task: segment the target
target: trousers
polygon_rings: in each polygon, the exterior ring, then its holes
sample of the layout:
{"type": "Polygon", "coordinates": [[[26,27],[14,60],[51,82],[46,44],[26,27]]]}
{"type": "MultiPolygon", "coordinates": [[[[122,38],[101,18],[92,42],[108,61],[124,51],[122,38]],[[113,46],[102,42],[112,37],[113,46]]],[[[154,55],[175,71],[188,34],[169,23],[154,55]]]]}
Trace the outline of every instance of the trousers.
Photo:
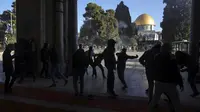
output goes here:
{"type": "Polygon", "coordinates": [[[76,94],[77,92],[78,94],[78,82],[80,79],[80,93],[83,93],[84,87],[84,79],[85,69],[73,69],[73,86],[76,94]]]}
{"type": "Polygon", "coordinates": [[[161,96],[163,93],[167,95],[169,99],[170,99],[175,111],[176,112],[182,112],[181,110],[181,106],[180,101],[179,94],[176,87],[176,84],[170,83],[165,83],[157,81],[155,83],[155,94],[154,94],[151,102],[150,103],[149,108],[149,112],[155,112],[155,108],[159,101],[161,96]]]}

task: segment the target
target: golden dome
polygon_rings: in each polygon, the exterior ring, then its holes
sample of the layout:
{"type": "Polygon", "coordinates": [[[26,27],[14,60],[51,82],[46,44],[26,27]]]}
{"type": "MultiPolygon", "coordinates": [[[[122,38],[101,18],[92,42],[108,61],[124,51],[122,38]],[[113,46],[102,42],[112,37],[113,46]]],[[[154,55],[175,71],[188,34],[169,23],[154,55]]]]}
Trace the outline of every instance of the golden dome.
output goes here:
{"type": "Polygon", "coordinates": [[[139,25],[155,25],[154,19],[149,15],[147,14],[143,14],[141,15],[136,19],[134,23],[138,26],[139,25]]]}

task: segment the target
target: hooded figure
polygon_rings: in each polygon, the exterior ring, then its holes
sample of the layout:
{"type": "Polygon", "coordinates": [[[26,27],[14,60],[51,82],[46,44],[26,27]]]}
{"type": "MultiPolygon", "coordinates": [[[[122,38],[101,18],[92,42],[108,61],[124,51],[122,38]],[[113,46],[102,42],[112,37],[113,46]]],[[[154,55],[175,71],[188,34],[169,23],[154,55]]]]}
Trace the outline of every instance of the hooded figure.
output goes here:
{"type": "Polygon", "coordinates": [[[115,97],[117,96],[114,91],[114,78],[115,80],[114,74],[114,70],[116,70],[116,66],[115,51],[115,44],[116,44],[115,40],[111,39],[109,39],[107,44],[107,48],[104,50],[103,55],[105,63],[105,65],[108,71],[107,78],[107,92],[111,95],[115,97]]]}
{"type": "Polygon", "coordinates": [[[171,52],[171,45],[168,43],[164,43],[161,48],[161,52],[155,56],[155,62],[154,60],[155,66],[154,78],[155,82],[155,93],[153,97],[149,106],[150,106],[150,112],[154,112],[155,107],[158,103],[162,94],[166,94],[174,108],[174,111],[177,112],[182,112],[181,107],[179,95],[177,88],[177,86],[178,84],[182,92],[183,90],[183,82],[178,65],[176,60],[171,52]]]}
{"type": "Polygon", "coordinates": [[[160,53],[161,44],[157,44],[155,45],[149,50],[145,51],[143,55],[139,58],[139,62],[145,67],[146,75],[148,82],[148,89],[146,90],[146,94],[147,92],[149,99],[149,103],[152,100],[153,94],[154,81],[155,69],[155,60],[154,60],[156,55],[159,53],[160,53]]]}

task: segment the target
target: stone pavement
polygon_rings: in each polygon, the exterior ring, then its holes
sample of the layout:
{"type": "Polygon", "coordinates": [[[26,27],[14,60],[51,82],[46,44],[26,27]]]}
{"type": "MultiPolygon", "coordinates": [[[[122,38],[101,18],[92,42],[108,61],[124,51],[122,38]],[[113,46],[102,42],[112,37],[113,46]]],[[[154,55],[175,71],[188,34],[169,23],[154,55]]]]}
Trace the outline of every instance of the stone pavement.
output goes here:
{"type": "MultiPolygon", "coordinates": [[[[122,86],[116,74],[115,89],[116,93],[123,99],[131,99],[140,101],[141,100],[147,102],[147,97],[145,93],[145,89],[147,88],[147,82],[146,77],[144,73],[144,68],[139,64],[137,59],[133,60],[129,60],[127,64],[127,68],[125,74],[125,80],[126,80],[129,87],[126,91],[122,91],[121,88],[122,86]]],[[[43,79],[38,79],[37,78],[36,83],[33,83],[31,79],[25,79],[25,80],[24,84],[17,84],[15,85],[21,87],[38,88],[50,90],[61,92],[73,93],[73,91],[72,80],[70,76],[69,81],[69,82],[65,87],[63,86],[64,82],[62,80],[58,80],[59,82],[56,88],[48,88],[48,86],[52,83],[51,80],[43,79]]],[[[85,76],[85,89],[84,89],[86,94],[94,94],[100,96],[106,96],[106,80],[103,80],[101,74],[98,74],[98,78],[97,79],[93,79],[91,75],[86,75],[85,76]]],[[[181,101],[182,104],[192,106],[198,107],[200,104],[200,97],[194,98],[192,98],[188,95],[191,94],[191,90],[187,82],[185,80],[185,91],[180,93],[181,101]]],[[[2,72],[0,75],[0,82],[4,80],[4,76],[2,72]]],[[[184,78],[186,79],[187,74],[183,74],[184,78]]],[[[200,85],[198,85],[198,89],[200,89],[200,85]]],[[[136,54],[134,53],[130,53],[131,55],[136,54]]],[[[100,73],[98,68],[97,67],[98,73],[100,73]]],[[[91,69],[89,69],[90,74],[91,74],[91,69]]],[[[140,53],[136,53],[140,55],[142,54],[140,53]]],[[[1,71],[1,66],[0,69],[1,71]]]]}

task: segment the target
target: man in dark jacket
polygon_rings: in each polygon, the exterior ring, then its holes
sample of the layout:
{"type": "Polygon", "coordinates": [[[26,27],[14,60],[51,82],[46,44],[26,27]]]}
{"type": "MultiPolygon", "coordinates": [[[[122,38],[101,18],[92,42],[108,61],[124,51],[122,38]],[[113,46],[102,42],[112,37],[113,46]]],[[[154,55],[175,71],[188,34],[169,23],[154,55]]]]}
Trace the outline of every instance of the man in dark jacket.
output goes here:
{"type": "Polygon", "coordinates": [[[103,55],[105,63],[105,65],[108,71],[107,78],[107,92],[111,95],[115,97],[117,96],[114,90],[114,78],[115,80],[114,74],[114,70],[116,70],[116,65],[115,50],[115,44],[116,44],[115,40],[111,39],[109,39],[107,44],[107,48],[104,50],[103,55]]]}
{"type": "Polygon", "coordinates": [[[192,93],[191,97],[195,97],[199,95],[200,94],[196,86],[196,82],[195,81],[197,72],[198,74],[199,65],[198,67],[198,62],[195,64],[193,64],[191,60],[191,56],[188,54],[181,51],[177,51],[175,54],[176,58],[177,61],[180,66],[182,67],[181,72],[188,72],[188,81],[190,84],[191,88],[193,92],[193,95],[192,93]],[[182,68],[185,67],[187,68],[182,68]]]}
{"type": "Polygon", "coordinates": [[[171,45],[167,43],[165,43],[161,48],[161,53],[157,54],[155,58],[155,69],[156,67],[155,76],[155,93],[152,100],[150,104],[150,111],[154,112],[154,109],[158,102],[162,94],[164,93],[167,95],[171,102],[174,108],[175,112],[182,112],[181,109],[180,104],[180,100],[176,86],[179,85],[181,90],[183,91],[183,83],[178,66],[174,57],[171,53],[171,45]]]}
{"type": "Polygon", "coordinates": [[[12,59],[15,57],[13,56],[11,56],[11,49],[12,51],[10,43],[8,46],[7,44],[5,51],[3,53],[3,71],[5,74],[5,81],[4,88],[4,92],[7,93],[11,92],[10,79],[12,76],[14,71],[12,59]]]}
{"type": "Polygon", "coordinates": [[[138,58],[138,55],[134,56],[130,56],[126,54],[127,49],[125,48],[123,48],[121,52],[116,54],[118,58],[116,59],[118,59],[117,62],[117,70],[118,76],[120,80],[124,86],[122,89],[126,89],[128,87],[125,81],[124,77],[124,73],[126,66],[126,61],[129,59],[133,59],[138,58]]]}
{"type": "Polygon", "coordinates": [[[87,65],[86,67],[87,62],[86,64],[86,58],[84,50],[83,51],[82,46],[80,43],[79,48],[73,55],[72,61],[73,73],[73,84],[75,92],[76,97],[78,95],[83,95],[84,83],[84,76],[86,69],[87,65]],[[78,92],[78,81],[80,78],[80,92],[78,92]]]}
{"type": "Polygon", "coordinates": [[[49,71],[49,54],[48,43],[45,43],[43,48],[41,50],[41,61],[43,65],[42,68],[40,75],[40,77],[43,77],[43,73],[45,72],[45,78],[48,78],[49,77],[48,73],[49,71]]]}
{"type": "Polygon", "coordinates": [[[161,44],[157,44],[154,46],[149,50],[145,51],[143,55],[139,58],[139,62],[145,67],[146,75],[148,83],[148,90],[147,88],[146,93],[148,93],[149,101],[149,103],[152,99],[153,94],[154,80],[155,71],[155,67],[154,63],[155,65],[154,59],[156,54],[160,53],[160,50],[161,44]]]}

